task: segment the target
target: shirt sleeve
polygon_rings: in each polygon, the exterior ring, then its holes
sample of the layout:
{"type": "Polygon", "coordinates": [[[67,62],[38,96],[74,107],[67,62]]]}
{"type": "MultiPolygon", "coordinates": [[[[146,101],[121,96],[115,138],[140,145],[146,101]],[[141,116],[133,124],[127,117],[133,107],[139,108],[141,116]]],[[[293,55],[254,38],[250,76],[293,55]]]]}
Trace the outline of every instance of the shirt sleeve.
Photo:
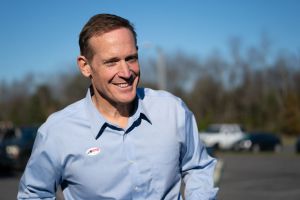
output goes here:
{"type": "Polygon", "coordinates": [[[45,134],[38,131],[31,156],[28,162],[23,175],[21,178],[19,186],[17,198],[18,200],[25,199],[32,199],[36,200],[41,199],[46,199],[48,200],[56,198],[56,189],[59,184],[60,180],[60,171],[58,165],[58,155],[56,151],[57,142],[56,142],[51,139],[45,134]]]}
{"type": "Polygon", "coordinates": [[[182,174],[185,185],[185,200],[212,200],[216,199],[218,188],[214,188],[214,181],[213,176],[216,163],[216,159],[209,156],[207,152],[204,144],[200,141],[198,130],[194,116],[189,110],[186,110],[185,125],[184,132],[184,141],[181,154],[181,166],[182,174]]]}

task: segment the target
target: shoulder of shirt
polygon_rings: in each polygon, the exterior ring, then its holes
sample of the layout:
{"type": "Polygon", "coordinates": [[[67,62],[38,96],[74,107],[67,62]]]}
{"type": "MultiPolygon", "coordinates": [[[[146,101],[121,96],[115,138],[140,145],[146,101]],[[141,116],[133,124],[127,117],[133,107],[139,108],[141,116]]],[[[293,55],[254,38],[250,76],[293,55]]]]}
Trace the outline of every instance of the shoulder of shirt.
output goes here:
{"type": "Polygon", "coordinates": [[[178,97],[167,91],[163,90],[156,90],[148,88],[138,88],[137,92],[141,99],[148,98],[159,98],[174,99],[176,101],[180,101],[182,100],[178,97]]]}
{"type": "Polygon", "coordinates": [[[189,110],[184,101],[179,97],[167,91],[163,90],[156,90],[148,88],[138,88],[138,90],[137,92],[140,98],[144,101],[168,101],[169,104],[173,103],[179,106],[184,108],[185,110],[189,111],[189,110]]]}
{"type": "Polygon", "coordinates": [[[82,116],[85,109],[83,108],[84,106],[84,99],[82,99],[78,101],[71,104],[67,106],[61,110],[55,112],[50,115],[47,119],[45,123],[44,122],[40,128],[40,130],[48,129],[55,126],[59,126],[64,124],[66,119],[70,118],[74,118],[82,116]]]}

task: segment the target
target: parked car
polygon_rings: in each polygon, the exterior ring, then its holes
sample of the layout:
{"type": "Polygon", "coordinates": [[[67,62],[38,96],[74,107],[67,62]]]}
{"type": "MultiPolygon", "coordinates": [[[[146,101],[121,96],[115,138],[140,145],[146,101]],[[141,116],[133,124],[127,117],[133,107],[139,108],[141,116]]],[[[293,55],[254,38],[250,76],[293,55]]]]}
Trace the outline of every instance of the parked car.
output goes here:
{"type": "Polygon", "coordinates": [[[230,150],[236,142],[240,140],[244,137],[244,133],[243,130],[240,125],[236,124],[212,124],[203,132],[199,132],[200,136],[200,137],[207,147],[212,147],[216,149],[225,150],[230,150]]]}
{"type": "Polygon", "coordinates": [[[277,135],[273,133],[263,132],[253,132],[247,134],[239,141],[234,145],[234,149],[237,150],[243,150],[256,152],[265,151],[272,151],[277,152],[281,151],[282,147],[282,143],[280,137],[277,135]]]}
{"type": "Polygon", "coordinates": [[[295,146],[296,153],[300,153],[300,135],[297,139],[295,146]]]}
{"type": "Polygon", "coordinates": [[[20,128],[16,128],[8,129],[4,135],[0,146],[0,166],[10,169],[14,169],[21,170],[25,168],[28,159],[29,159],[35,138],[37,130],[37,127],[22,127],[20,128]]]}

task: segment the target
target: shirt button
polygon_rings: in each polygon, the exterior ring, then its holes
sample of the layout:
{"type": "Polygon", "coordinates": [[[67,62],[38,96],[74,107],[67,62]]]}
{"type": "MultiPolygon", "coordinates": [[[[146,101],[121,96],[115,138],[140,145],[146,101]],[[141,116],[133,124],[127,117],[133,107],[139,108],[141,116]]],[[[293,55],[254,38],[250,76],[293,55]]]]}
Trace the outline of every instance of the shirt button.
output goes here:
{"type": "Polygon", "coordinates": [[[130,164],[134,164],[136,162],[132,160],[129,160],[129,161],[130,164]]]}
{"type": "Polygon", "coordinates": [[[137,186],[134,188],[137,192],[139,189],[139,187],[137,186]]]}

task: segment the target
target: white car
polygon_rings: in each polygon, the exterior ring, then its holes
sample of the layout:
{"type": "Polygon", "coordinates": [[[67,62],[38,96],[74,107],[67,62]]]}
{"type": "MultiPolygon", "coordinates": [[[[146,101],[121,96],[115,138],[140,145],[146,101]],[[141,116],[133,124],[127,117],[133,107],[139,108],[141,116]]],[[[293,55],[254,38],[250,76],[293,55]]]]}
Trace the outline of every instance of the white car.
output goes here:
{"type": "Polygon", "coordinates": [[[200,132],[200,137],[207,147],[213,147],[217,149],[224,150],[228,150],[232,149],[235,143],[243,138],[244,138],[245,134],[242,129],[240,125],[236,124],[211,124],[205,132],[200,132]]]}

